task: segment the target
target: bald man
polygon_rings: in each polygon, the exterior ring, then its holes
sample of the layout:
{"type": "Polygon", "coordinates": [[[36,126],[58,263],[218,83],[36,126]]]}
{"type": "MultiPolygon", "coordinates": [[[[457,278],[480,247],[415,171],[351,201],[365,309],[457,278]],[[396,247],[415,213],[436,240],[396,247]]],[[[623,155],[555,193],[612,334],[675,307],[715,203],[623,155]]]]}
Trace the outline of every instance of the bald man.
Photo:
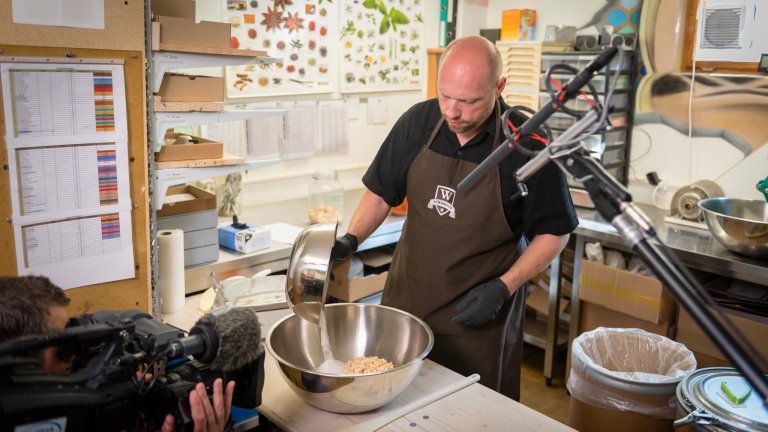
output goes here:
{"type": "MultiPolygon", "coordinates": [[[[528,159],[515,151],[467,192],[459,192],[456,185],[504,141],[500,116],[509,108],[500,96],[505,87],[500,54],[493,44],[478,35],[458,39],[449,44],[441,58],[438,79],[438,98],[416,104],[400,117],[392,129],[363,179],[366,190],[351,220],[347,233],[336,241],[333,256],[337,259],[348,257],[383,221],[391,207],[399,205],[407,195],[409,205],[407,218],[396,250],[382,298],[382,304],[409,312],[426,321],[435,334],[435,345],[430,354],[431,359],[464,375],[480,373],[481,383],[519,401],[523,319],[527,280],[543,269],[561,252],[577,222],[565,179],[554,163],[546,166],[528,179],[529,196],[514,201],[509,198],[516,192],[514,174],[528,159]]],[[[519,127],[527,118],[514,110],[509,117],[519,127]]],[[[526,145],[540,149],[544,144],[526,139],[526,145]]]]}

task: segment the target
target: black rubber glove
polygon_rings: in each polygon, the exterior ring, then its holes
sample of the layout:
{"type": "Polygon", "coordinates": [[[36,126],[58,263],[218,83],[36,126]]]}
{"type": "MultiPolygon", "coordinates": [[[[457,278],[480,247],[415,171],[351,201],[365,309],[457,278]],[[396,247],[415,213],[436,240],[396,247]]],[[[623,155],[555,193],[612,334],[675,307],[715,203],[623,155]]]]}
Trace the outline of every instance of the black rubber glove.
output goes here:
{"type": "Polygon", "coordinates": [[[331,252],[331,261],[342,261],[348,259],[357,249],[358,245],[358,241],[357,237],[347,232],[345,235],[337,238],[331,252]]]}
{"type": "Polygon", "coordinates": [[[456,308],[460,313],[452,318],[450,322],[468,326],[480,326],[494,319],[505,302],[510,296],[507,286],[498,277],[474,287],[457,303],[456,308]]]}

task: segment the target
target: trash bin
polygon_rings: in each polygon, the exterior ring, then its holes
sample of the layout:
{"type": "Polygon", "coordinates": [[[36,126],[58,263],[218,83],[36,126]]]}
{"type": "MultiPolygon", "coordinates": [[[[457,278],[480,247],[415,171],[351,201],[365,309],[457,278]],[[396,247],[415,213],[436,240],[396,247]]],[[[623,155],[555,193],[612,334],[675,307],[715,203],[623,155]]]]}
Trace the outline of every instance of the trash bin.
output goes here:
{"type": "Polygon", "coordinates": [[[576,337],[572,346],[572,364],[567,386],[571,396],[569,420],[570,426],[582,432],[623,431],[672,431],[676,410],[675,388],[685,375],[697,369],[694,354],[683,345],[668,338],[639,329],[608,328],[600,327],[576,337]]]}

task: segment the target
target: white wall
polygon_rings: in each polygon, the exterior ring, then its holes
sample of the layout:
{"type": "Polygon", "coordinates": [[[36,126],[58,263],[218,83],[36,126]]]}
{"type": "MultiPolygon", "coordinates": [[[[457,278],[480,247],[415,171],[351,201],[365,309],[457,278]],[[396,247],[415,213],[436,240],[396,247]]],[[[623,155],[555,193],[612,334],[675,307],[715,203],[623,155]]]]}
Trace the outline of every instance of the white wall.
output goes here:
{"type": "MultiPolygon", "coordinates": [[[[486,17],[487,23],[487,28],[500,28],[502,11],[512,9],[534,9],[537,13],[537,21],[535,38],[539,41],[543,40],[545,30],[548,25],[553,25],[557,26],[568,25],[579,27],[587,23],[598,10],[606,4],[606,0],[549,0],[545,1],[523,0],[488,0],[486,17]]],[[[592,27],[579,31],[579,34],[596,34],[597,30],[592,27]]]]}
{"type": "MultiPolygon", "coordinates": [[[[349,150],[344,154],[314,157],[300,160],[283,161],[275,165],[249,172],[244,181],[243,193],[245,206],[268,202],[304,197],[313,172],[319,168],[331,168],[336,169],[345,188],[351,189],[363,187],[361,178],[394,123],[404,111],[417,102],[423,101],[426,97],[427,47],[438,47],[439,0],[421,0],[424,4],[424,32],[422,36],[423,89],[415,91],[386,92],[374,94],[358,94],[360,101],[358,118],[348,122],[349,150]],[[377,96],[384,97],[388,108],[388,117],[386,122],[381,124],[367,124],[368,96],[377,96]]],[[[220,21],[223,16],[223,8],[224,0],[197,0],[197,19],[220,21]]],[[[343,95],[338,94],[275,98],[271,100],[341,100],[343,95]]],[[[263,102],[263,99],[244,100],[239,98],[236,103],[263,102]]],[[[208,68],[206,74],[222,74],[221,69],[212,71],[208,68]]]]}

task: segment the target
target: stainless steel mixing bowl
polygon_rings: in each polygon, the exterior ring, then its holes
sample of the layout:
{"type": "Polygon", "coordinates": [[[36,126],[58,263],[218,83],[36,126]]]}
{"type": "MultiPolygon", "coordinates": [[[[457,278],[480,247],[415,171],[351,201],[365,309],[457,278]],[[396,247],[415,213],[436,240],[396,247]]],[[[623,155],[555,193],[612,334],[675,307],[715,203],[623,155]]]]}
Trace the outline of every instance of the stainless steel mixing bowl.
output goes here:
{"type": "Polygon", "coordinates": [[[287,271],[286,288],[286,298],[293,312],[305,319],[317,324],[327,293],[330,270],[331,251],[335,241],[338,223],[334,222],[329,224],[318,224],[307,227],[296,237],[290,257],[287,271]]]}
{"type": "Polygon", "coordinates": [[[360,356],[377,356],[393,363],[395,367],[389,371],[356,375],[325,373],[316,370],[325,361],[320,339],[320,327],[294,314],[283,318],[271,328],[266,339],[268,349],[278,362],[281,372],[289,387],[306,402],[324,410],[339,413],[359,413],[380,407],[391,401],[407,388],[417,374],[419,369],[434,343],[433,333],[423,321],[408,313],[381,305],[344,303],[324,305],[327,333],[334,359],[344,362],[360,356]]]}
{"type": "Polygon", "coordinates": [[[768,203],[761,201],[720,197],[701,200],[698,204],[704,210],[705,220],[710,231],[716,239],[728,249],[734,252],[760,258],[768,258],[768,203]]]}

